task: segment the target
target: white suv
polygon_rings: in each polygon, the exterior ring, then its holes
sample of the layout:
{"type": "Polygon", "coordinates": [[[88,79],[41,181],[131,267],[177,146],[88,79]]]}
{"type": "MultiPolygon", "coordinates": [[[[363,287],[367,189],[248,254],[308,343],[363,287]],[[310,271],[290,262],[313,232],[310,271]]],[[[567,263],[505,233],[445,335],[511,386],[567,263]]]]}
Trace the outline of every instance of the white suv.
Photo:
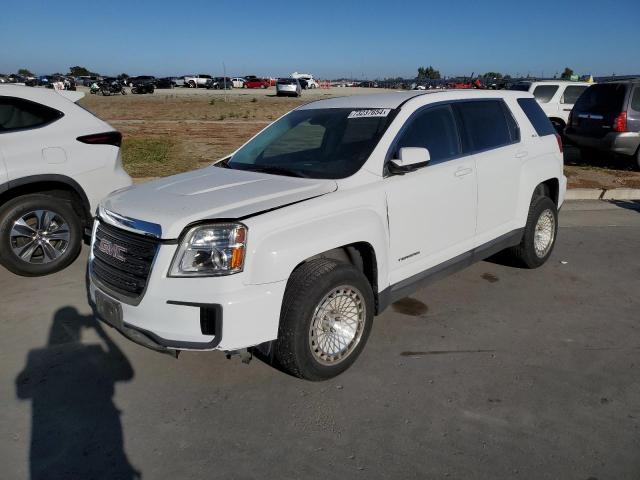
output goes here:
{"type": "Polygon", "coordinates": [[[306,88],[310,89],[314,89],[319,88],[319,84],[318,83],[311,74],[295,72],[291,74],[291,78],[304,80],[307,83],[306,88]]]}
{"type": "Polygon", "coordinates": [[[557,234],[557,214],[566,190],[561,149],[552,125],[528,92],[460,91],[405,92],[328,99],[305,104],[271,124],[231,155],[212,166],[115,193],[101,203],[93,234],[89,266],[90,294],[97,316],[136,342],[156,350],[176,354],[180,350],[219,350],[249,354],[246,349],[255,346],[292,374],[315,381],[335,376],[351,365],[365,345],[375,315],[429,281],[506,249],[523,265],[532,269],[543,264],[552,252],[557,234]]]}
{"type": "Polygon", "coordinates": [[[565,127],[568,123],[569,115],[575,103],[579,97],[592,83],[555,80],[548,81],[526,82],[519,82],[511,88],[515,90],[527,91],[533,94],[536,99],[545,113],[549,118],[559,134],[562,135],[565,127]]]}
{"type": "Polygon", "coordinates": [[[63,269],[76,258],[80,250],[84,230],[90,231],[93,214],[100,199],[115,190],[131,185],[131,179],[121,167],[120,149],[121,135],[109,125],[74,103],[82,97],[82,93],[6,85],[0,85],[0,263],[14,273],[27,276],[43,275],[63,269]]]}

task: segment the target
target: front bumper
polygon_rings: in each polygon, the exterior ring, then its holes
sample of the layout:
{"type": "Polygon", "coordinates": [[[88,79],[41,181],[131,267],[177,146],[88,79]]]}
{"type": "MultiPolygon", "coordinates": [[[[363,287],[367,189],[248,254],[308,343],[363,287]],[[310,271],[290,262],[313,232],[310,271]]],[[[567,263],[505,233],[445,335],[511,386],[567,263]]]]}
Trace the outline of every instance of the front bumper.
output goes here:
{"type": "Polygon", "coordinates": [[[630,156],[635,155],[640,145],[640,133],[636,132],[610,132],[600,138],[581,135],[572,128],[567,128],[564,133],[568,139],[578,147],[591,148],[602,151],[606,151],[630,156]]]}
{"type": "Polygon", "coordinates": [[[225,277],[208,277],[176,278],[166,276],[177,245],[161,244],[143,296],[137,305],[132,304],[95,279],[91,272],[92,253],[90,259],[88,285],[89,300],[95,308],[97,290],[121,309],[122,324],[114,326],[124,335],[135,342],[158,351],[177,350],[237,350],[275,339],[277,335],[281,304],[287,281],[256,285],[245,285],[242,280],[243,273],[225,277]],[[204,327],[203,316],[212,315],[212,310],[217,310],[217,326],[212,330],[204,327]]]}

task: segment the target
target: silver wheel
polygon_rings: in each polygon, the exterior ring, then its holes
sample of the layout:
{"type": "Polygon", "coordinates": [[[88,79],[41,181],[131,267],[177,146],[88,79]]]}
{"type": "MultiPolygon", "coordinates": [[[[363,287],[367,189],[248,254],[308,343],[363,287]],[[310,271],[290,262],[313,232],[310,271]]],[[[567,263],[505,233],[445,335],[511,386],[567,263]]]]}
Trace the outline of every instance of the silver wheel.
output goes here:
{"type": "Polygon", "coordinates": [[[548,253],[553,245],[555,234],[555,218],[551,209],[547,209],[542,212],[537,221],[534,233],[534,247],[536,255],[540,258],[544,258],[548,253]]]}
{"type": "Polygon", "coordinates": [[[309,336],[309,345],[314,358],[320,363],[326,365],[335,365],[346,359],[354,350],[359,343],[363,334],[366,318],[366,307],[364,299],[360,291],[351,286],[344,285],[333,289],[325,295],[316,308],[310,325],[309,336]]]}
{"type": "Polygon", "coordinates": [[[46,264],[58,259],[66,252],[70,241],[70,231],[67,222],[57,213],[47,210],[34,210],[22,216],[14,222],[9,235],[10,248],[17,257],[26,262],[36,264],[46,264]]]}

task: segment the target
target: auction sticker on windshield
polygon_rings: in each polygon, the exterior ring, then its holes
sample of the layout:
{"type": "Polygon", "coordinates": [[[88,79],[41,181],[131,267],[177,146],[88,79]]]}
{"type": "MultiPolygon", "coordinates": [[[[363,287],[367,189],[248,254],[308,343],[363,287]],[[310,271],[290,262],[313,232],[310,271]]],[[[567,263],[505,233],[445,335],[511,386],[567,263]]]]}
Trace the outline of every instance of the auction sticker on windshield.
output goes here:
{"type": "Polygon", "coordinates": [[[384,109],[378,109],[356,110],[352,111],[347,118],[351,119],[354,118],[359,118],[382,117],[386,117],[390,113],[391,109],[388,108],[384,109]]]}

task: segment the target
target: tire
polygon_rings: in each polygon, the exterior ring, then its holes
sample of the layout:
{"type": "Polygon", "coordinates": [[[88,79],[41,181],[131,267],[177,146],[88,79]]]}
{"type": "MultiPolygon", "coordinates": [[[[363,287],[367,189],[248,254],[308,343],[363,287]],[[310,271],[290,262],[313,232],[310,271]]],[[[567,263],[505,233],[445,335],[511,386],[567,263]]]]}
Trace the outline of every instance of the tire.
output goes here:
{"type": "Polygon", "coordinates": [[[324,258],[320,258],[304,263],[293,272],[288,282],[282,305],[278,337],[275,343],[274,356],[278,365],[292,375],[312,381],[320,381],[335,377],[351,366],[362,351],[370,333],[374,315],[374,298],[370,284],[362,272],[350,264],[324,258]],[[336,314],[337,318],[331,318],[326,314],[321,316],[317,313],[318,309],[327,308],[336,296],[346,299],[348,308],[345,314],[352,318],[346,319],[336,314]],[[325,343],[338,338],[346,343],[340,352],[327,352],[338,344],[325,343]],[[336,325],[343,326],[335,330],[336,325]],[[344,336],[340,335],[340,331],[344,332],[344,336]],[[355,307],[356,313],[351,313],[355,307]]]}
{"type": "Polygon", "coordinates": [[[195,82],[191,81],[188,82],[189,88],[195,88],[196,86],[195,82]]]}
{"type": "Polygon", "coordinates": [[[640,147],[639,147],[635,155],[636,167],[639,171],[640,169],[640,147]]]}
{"type": "Polygon", "coordinates": [[[557,208],[554,202],[547,196],[535,195],[531,203],[522,239],[519,245],[508,249],[510,256],[520,265],[530,269],[538,268],[545,263],[551,254],[555,245],[557,237],[558,221],[557,208]],[[545,242],[545,234],[549,236],[545,242]],[[535,247],[537,243],[539,248],[535,247]]]}
{"type": "Polygon", "coordinates": [[[13,273],[23,276],[40,276],[50,274],[63,269],[72,263],[77,257],[80,251],[82,242],[82,224],[70,202],[45,194],[32,194],[16,198],[6,203],[0,212],[0,263],[13,273]],[[35,236],[39,226],[42,231],[47,225],[53,226],[55,239],[45,234],[39,238],[49,238],[49,242],[42,241],[31,250],[34,242],[29,239],[32,231],[35,236]],[[27,226],[17,229],[15,223],[23,219],[27,226]],[[28,260],[20,259],[19,253],[30,255],[28,260]],[[47,217],[35,214],[44,211],[50,212],[47,217]]]}

